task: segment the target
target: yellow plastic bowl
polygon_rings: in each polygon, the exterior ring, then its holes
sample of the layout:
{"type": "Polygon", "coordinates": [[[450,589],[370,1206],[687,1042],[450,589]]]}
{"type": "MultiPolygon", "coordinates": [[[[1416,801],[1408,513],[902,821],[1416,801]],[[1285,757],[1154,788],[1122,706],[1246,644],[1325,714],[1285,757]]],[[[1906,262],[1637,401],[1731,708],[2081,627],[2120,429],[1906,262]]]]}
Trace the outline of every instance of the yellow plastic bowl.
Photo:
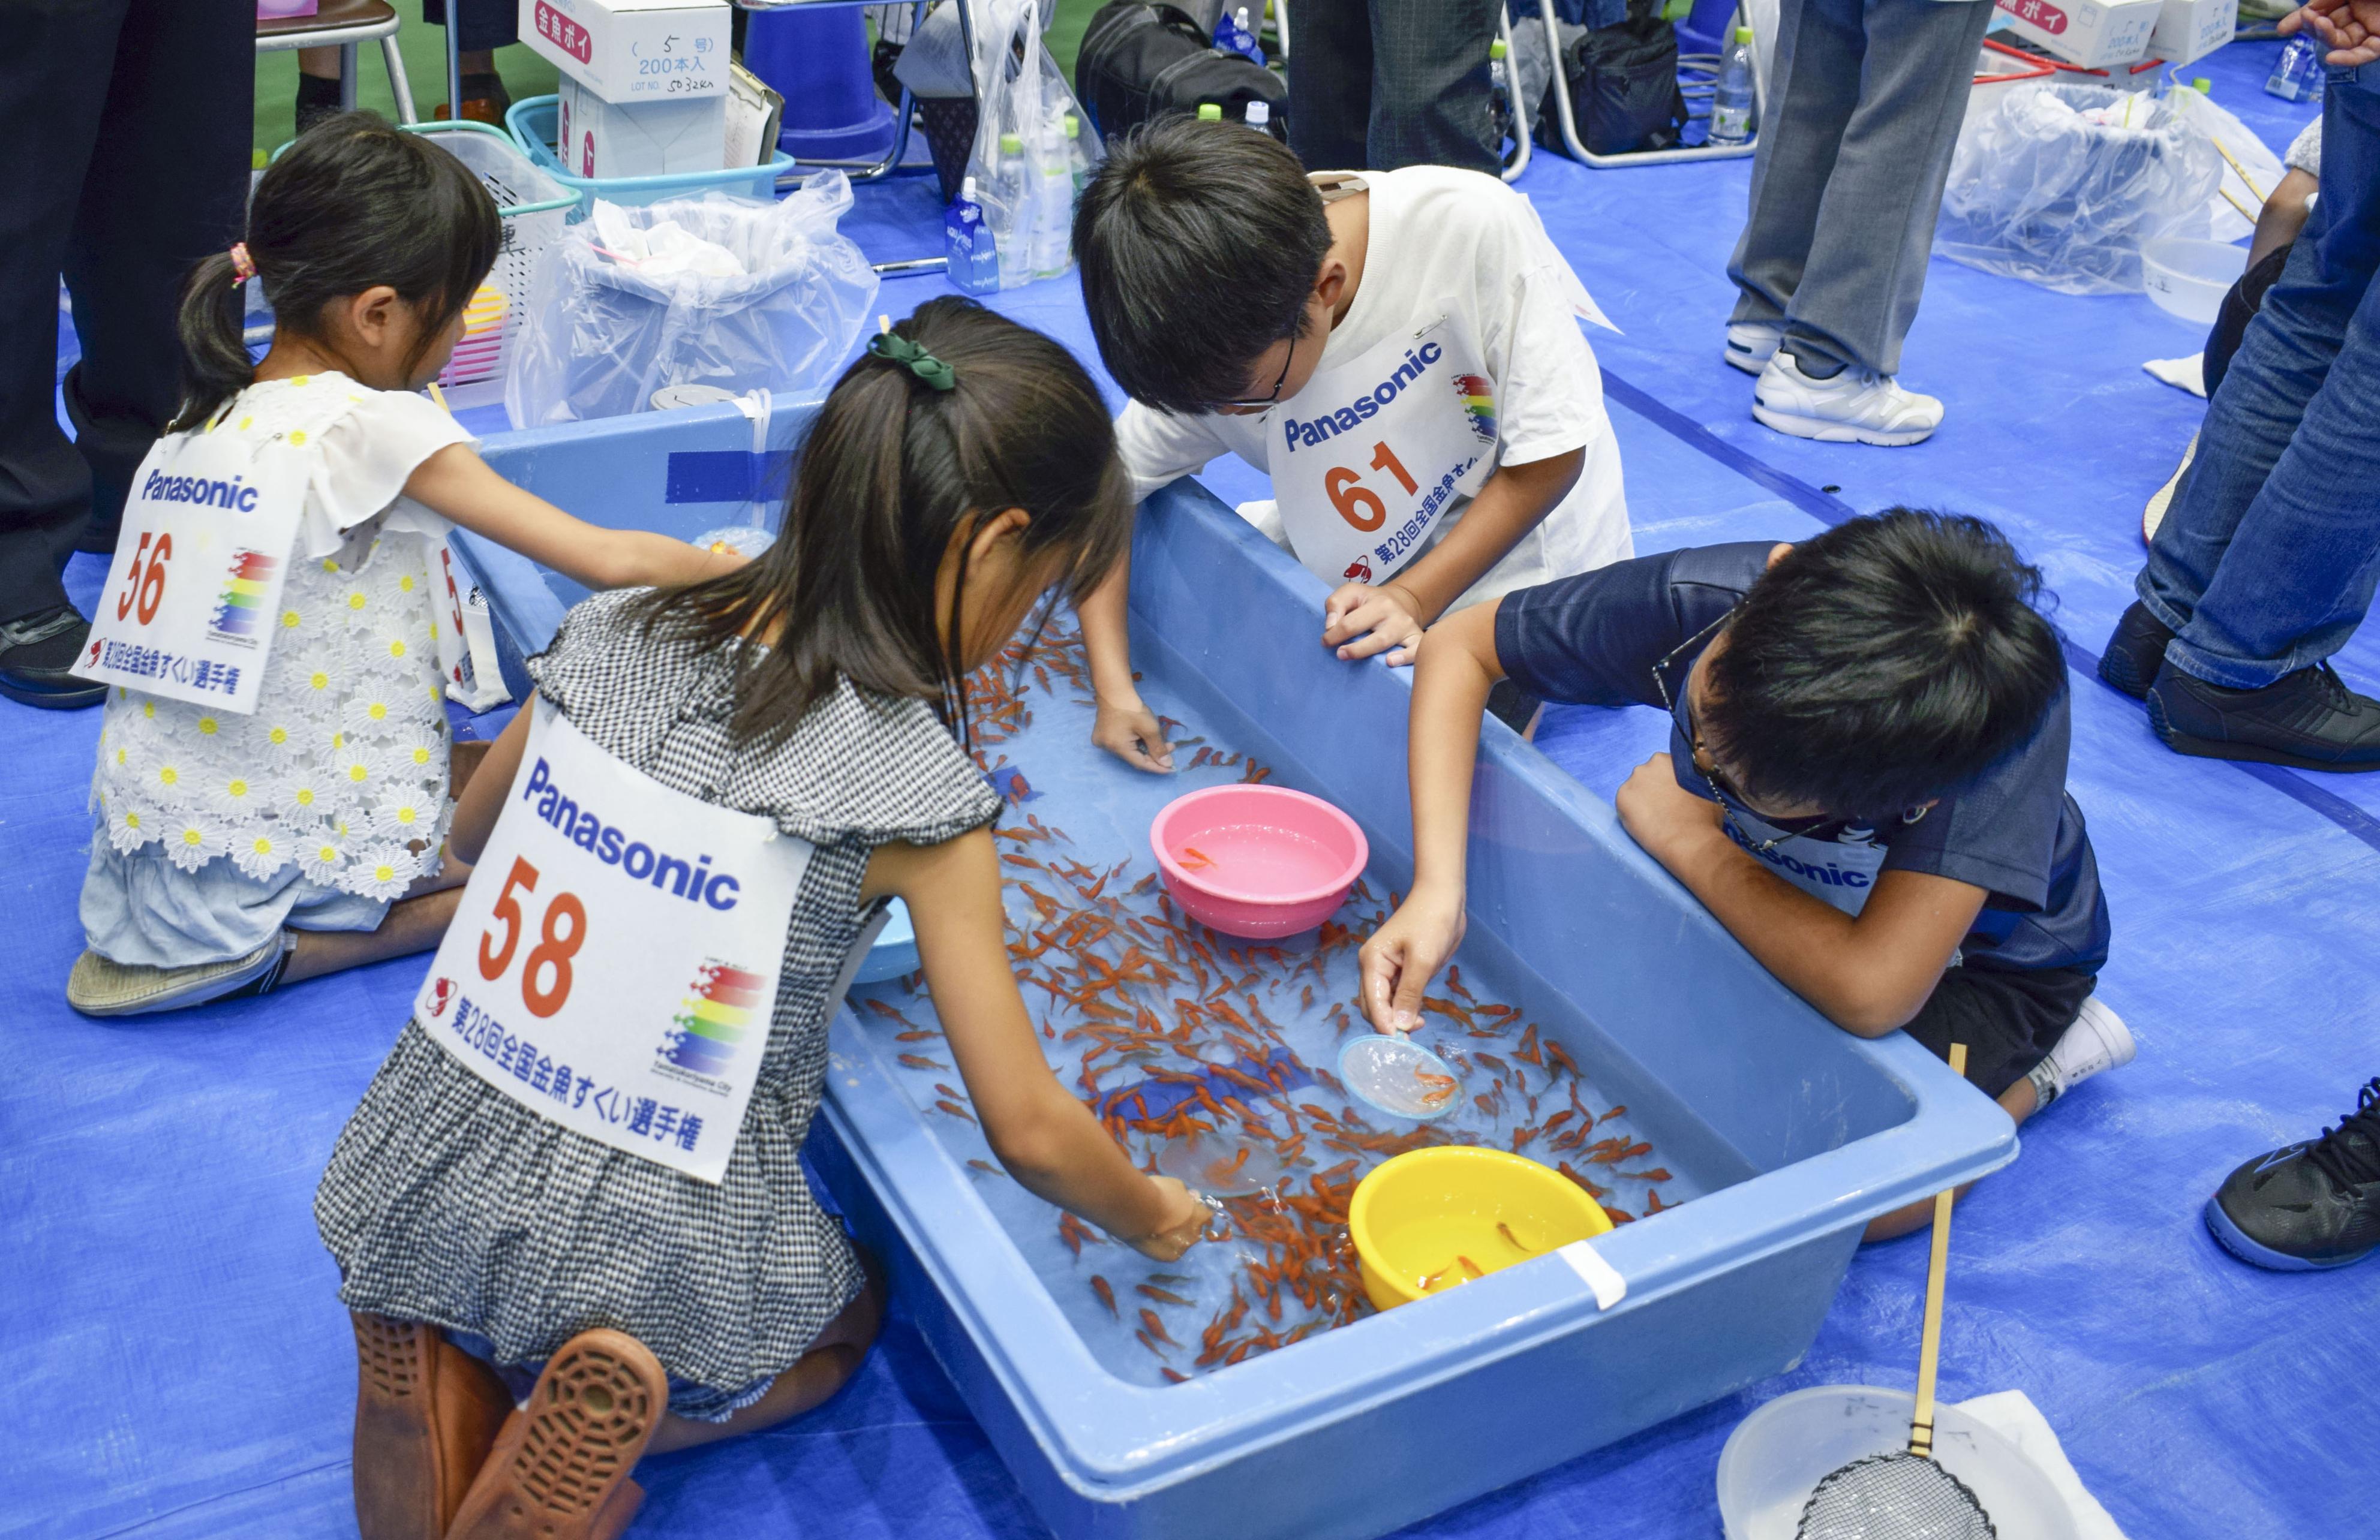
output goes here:
{"type": "Polygon", "coordinates": [[[1517,1155],[1470,1146],[1439,1146],[1409,1152],[1381,1164],[1360,1182],[1350,1204],[1350,1227],[1366,1294],[1384,1311],[1612,1229],[1610,1219],[1584,1190],[1551,1168],[1517,1155]]]}

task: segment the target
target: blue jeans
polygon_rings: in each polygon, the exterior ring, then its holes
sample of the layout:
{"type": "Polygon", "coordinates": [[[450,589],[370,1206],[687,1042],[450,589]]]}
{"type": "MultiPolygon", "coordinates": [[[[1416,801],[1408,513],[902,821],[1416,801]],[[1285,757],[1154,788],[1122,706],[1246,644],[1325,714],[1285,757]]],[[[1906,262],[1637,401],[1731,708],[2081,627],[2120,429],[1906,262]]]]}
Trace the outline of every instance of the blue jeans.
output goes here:
{"type": "Polygon", "coordinates": [[[2155,538],[2135,589],[2144,607],[2178,634],[2165,654],[2181,673],[2221,687],[2258,688],[2337,653],[2362,623],[2380,576],[2380,437],[2374,433],[2380,386],[2380,63],[2328,70],[2320,194],[2307,225],[2210,401],[2196,456],[2155,538]]]}

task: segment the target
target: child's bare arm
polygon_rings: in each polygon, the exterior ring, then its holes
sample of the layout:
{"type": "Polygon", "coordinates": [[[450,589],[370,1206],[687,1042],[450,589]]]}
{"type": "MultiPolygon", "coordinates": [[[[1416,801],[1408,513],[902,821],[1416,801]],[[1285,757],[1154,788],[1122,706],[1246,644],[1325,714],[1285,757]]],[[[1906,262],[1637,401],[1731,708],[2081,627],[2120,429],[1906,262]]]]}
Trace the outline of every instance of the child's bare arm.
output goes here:
{"type": "Polygon", "coordinates": [[[1585,451],[1581,448],[1524,464],[1500,467],[1489,477],[1463,515],[1433,547],[1388,581],[1377,585],[1345,584],[1326,600],[1324,644],[1337,648],[1341,659],[1359,659],[1388,651],[1390,664],[1409,662],[1420,635],[1565,498],[1584,467],[1585,451]]]}
{"type": "Polygon", "coordinates": [[[1415,857],[1415,887],[1401,908],[1366,942],[1361,954],[1363,1006],[1377,1030],[1409,1033],[1419,1025],[1420,1002],[1427,986],[1458,946],[1464,931],[1468,809],[1482,719],[1490,688],[1505,675],[1495,649],[1495,621],[1500,600],[1467,608],[1430,629],[1421,645],[1409,722],[1408,756],[1415,857]]]}
{"type": "Polygon", "coordinates": [[[871,856],[863,896],[898,895],[908,905],[932,997],[962,1078],[994,1153],[1010,1174],[1034,1194],[1086,1218],[1148,1255],[1170,1260],[1196,1241],[1208,1212],[1179,1182],[1140,1173],[1090,1112],[1061,1085],[1043,1057],[1011,971],[1005,948],[997,856],[989,831],[979,830],[935,846],[882,845],[871,856]]]}
{"type": "Polygon", "coordinates": [[[686,584],[722,575],[743,564],[745,557],[732,553],[713,553],[657,533],[610,529],[580,520],[507,480],[485,464],[468,444],[448,444],[421,463],[406,481],[406,493],[461,527],[594,588],[686,584]]]}
{"type": "Polygon", "coordinates": [[[1164,773],[1172,770],[1172,754],[1160,724],[1138,696],[1131,664],[1127,615],[1129,579],[1128,552],[1078,611],[1095,693],[1097,712],[1092,741],[1139,770],[1164,773]]]}
{"type": "Polygon", "coordinates": [[[1906,869],[1881,873],[1861,915],[1854,918],[1776,877],[1725,835],[1719,806],[1682,789],[1666,751],[1642,763],[1617,794],[1617,807],[1628,832],[1700,900],[1733,936],[1781,981],[1844,1029],[1870,1038],[1904,1026],[1922,1008],[1983,906],[1986,890],[1948,878],[1906,869]]]}
{"type": "Polygon", "coordinates": [[[476,866],[518,770],[537,701],[533,691],[515,717],[486,752],[460,796],[448,832],[448,849],[457,859],[476,866]]]}

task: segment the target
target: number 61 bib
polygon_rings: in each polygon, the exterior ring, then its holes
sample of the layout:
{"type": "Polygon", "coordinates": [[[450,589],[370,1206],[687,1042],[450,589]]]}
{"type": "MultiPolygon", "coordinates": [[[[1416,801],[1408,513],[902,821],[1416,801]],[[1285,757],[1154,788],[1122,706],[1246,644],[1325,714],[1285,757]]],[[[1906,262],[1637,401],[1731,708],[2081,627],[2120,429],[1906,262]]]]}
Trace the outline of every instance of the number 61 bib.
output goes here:
{"type": "Polygon", "coordinates": [[[1494,389],[1462,319],[1450,312],[1413,332],[1397,333],[1343,364],[1318,371],[1292,400],[1268,413],[1269,467],[1279,509],[1293,550],[1303,564],[1329,583],[1383,581],[1421,552],[1456,499],[1474,496],[1495,468],[1498,439],[1494,389]]]}
{"type": "Polygon", "coordinates": [[[143,460],[134,480],[105,588],[93,615],[89,643],[71,671],[76,676],[246,715],[254,712],[306,491],[306,461],[286,445],[200,430],[162,438],[143,460]]]}
{"type": "Polygon", "coordinates": [[[519,771],[415,1004],[416,1018],[439,1045],[483,1081],[540,1116],[600,1142],[715,1184],[723,1177],[767,1044],[793,905],[814,848],[765,818],[721,808],[653,781],[604,752],[551,707],[539,702],[519,771]]]}

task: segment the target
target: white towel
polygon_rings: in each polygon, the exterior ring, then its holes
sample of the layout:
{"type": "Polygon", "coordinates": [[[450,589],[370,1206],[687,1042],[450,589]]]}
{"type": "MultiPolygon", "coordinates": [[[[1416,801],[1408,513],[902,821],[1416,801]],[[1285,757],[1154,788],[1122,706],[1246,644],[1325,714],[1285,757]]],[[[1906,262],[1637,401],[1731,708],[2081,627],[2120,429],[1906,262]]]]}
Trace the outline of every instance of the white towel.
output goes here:
{"type": "Polygon", "coordinates": [[[2065,1455],[2057,1434],[2041,1413],[2022,1390],[2011,1390],[1978,1397],[1957,1404],[1961,1409],[2010,1441],[2049,1480],[2068,1506],[2080,1540],[2127,1540],[2122,1532],[2101,1504],[2085,1488],[2065,1455]]]}

